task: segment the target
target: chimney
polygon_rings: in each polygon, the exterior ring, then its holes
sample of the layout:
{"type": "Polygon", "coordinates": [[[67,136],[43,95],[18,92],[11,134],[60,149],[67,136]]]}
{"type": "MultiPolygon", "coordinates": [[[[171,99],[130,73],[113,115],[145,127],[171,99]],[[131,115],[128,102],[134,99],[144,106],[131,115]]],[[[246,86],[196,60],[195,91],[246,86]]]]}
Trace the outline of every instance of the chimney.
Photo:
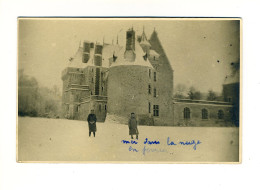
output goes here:
{"type": "Polygon", "coordinates": [[[134,32],[133,28],[129,30],[128,30],[126,34],[126,50],[135,50],[135,30],[134,32]]]}
{"type": "Polygon", "coordinates": [[[134,62],[136,57],[135,52],[135,32],[132,27],[132,29],[129,29],[126,33],[126,49],[124,55],[124,57],[127,61],[134,62]]]}
{"type": "Polygon", "coordinates": [[[83,63],[87,63],[90,57],[90,42],[86,41],[84,41],[83,44],[83,50],[82,61],[83,63]]]}
{"type": "Polygon", "coordinates": [[[94,64],[96,66],[102,66],[102,52],[103,46],[99,44],[96,44],[95,47],[94,64]]]}

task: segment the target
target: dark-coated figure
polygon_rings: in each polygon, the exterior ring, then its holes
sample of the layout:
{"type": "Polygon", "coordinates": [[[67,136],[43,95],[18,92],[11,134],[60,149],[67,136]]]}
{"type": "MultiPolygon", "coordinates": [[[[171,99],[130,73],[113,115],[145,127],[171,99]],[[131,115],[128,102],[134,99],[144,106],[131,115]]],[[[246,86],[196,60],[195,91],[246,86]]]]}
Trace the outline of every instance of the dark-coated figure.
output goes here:
{"type": "Polygon", "coordinates": [[[94,110],[91,110],[91,113],[89,114],[87,119],[89,127],[89,138],[91,135],[91,133],[92,131],[95,138],[95,134],[97,130],[96,125],[96,123],[97,119],[95,113],[94,115],[94,110]]]}
{"type": "Polygon", "coordinates": [[[131,113],[131,116],[128,123],[129,129],[129,135],[131,135],[131,139],[133,139],[133,135],[136,135],[136,139],[138,139],[138,136],[139,132],[137,126],[137,121],[135,115],[135,113],[131,113]]]}

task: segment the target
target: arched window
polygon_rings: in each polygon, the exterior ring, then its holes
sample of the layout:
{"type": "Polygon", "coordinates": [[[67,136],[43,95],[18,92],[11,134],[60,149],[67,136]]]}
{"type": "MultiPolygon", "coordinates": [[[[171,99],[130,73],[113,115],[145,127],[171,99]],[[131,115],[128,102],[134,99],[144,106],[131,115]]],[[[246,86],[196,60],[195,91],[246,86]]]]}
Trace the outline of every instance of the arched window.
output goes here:
{"type": "Polygon", "coordinates": [[[185,107],[184,110],[184,119],[190,119],[190,109],[187,107],[185,107]]]}
{"type": "Polygon", "coordinates": [[[206,109],[202,109],[202,119],[208,119],[208,111],[206,109]]]}
{"type": "Polygon", "coordinates": [[[218,113],[218,119],[224,119],[224,111],[223,110],[219,110],[218,113]]]}

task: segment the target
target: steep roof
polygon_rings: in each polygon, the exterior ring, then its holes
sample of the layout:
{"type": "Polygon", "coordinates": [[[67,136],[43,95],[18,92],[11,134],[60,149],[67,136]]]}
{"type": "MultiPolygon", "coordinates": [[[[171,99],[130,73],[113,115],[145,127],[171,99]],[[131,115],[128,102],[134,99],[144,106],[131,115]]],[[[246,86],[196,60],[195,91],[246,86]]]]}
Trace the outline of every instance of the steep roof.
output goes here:
{"type": "Polygon", "coordinates": [[[82,68],[86,67],[87,66],[94,65],[93,61],[94,53],[94,48],[91,48],[90,51],[90,57],[87,63],[83,63],[82,60],[83,51],[83,47],[79,47],[75,55],[72,57],[71,58],[68,64],[69,67],[82,68]]]}
{"type": "Polygon", "coordinates": [[[240,64],[239,62],[233,63],[233,61],[230,65],[231,73],[230,75],[226,76],[224,83],[224,85],[226,84],[239,83],[240,79],[240,64]]]}
{"type": "Polygon", "coordinates": [[[240,79],[239,74],[239,72],[237,72],[233,74],[226,77],[224,83],[224,85],[228,84],[239,83],[239,77],[240,79]]]}
{"type": "Polygon", "coordinates": [[[132,61],[128,61],[124,58],[125,48],[121,48],[118,54],[116,61],[112,63],[111,67],[117,66],[128,65],[136,65],[149,67],[153,68],[153,67],[148,59],[146,60],[144,60],[145,52],[144,54],[143,50],[139,44],[137,40],[136,39],[135,46],[135,50],[134,52],[136,56],[135,61],[131,62],[132,61]]]}
{"type": "Polygon", "coordinates": [[[141,38],[140,45],[152,46],[151,45],[148,41],[145,33],[144,30],[141,36],[141,38]]]}
{"type": "MultiPolygon", "coordinates": [[[[71,58],[68,64],[69,67],[82,68],[86,67],[87,66],[94,66],[94,48],[90,48],[90,57],[87,63],[83,63],[82,61],[83,51],[83,47],[79,47],[75,55],[72,57],[71,58]]],[[[110,44],[105,44],[103,45],[102,56],[102,66],[105,67],[109,67],[109,58],[113,57],[113,54],[118,54],[118,53],[122,48],[122,46],[110,44]]]]}
{"type": "Polygon", "coordinates": [[[169,71],[173,71],[173,69],[169,60],[163,48],[159,38],[157,32],[154,30],[150,37],[149,41],[151,45],[151,49],[155,50],[160,56],[161,63],[165,63],[163,65],[168,68],[169,71]]]}

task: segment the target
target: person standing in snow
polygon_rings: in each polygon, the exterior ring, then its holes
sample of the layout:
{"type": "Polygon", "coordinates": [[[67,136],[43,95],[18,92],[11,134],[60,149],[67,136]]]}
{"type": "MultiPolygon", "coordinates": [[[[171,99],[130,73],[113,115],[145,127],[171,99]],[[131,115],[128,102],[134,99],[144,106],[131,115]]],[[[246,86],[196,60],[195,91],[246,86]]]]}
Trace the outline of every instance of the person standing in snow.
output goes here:
{"type": "Polygon", "coordinates": [[[96,127],[96,123],[97,119],[95,113],[94,115],[94,110],[91,110],[91,113],[89,114],[87,119],[89,127],[89,138],[91,135],[91,133],[92,131],[95,138],[95,134],[97,130],[96,127]]]}
{"type": "Polygon", "coordinates": [[[138,136],[139,132],[137,126],[137,121],[135,115],[135,113],[131,113],[131,116],[128,123],[129,131],[129,135],[131,135],[131,139],[133,139],[133,135],[136,135],[136,139],[138,139],[138,136]]]}

